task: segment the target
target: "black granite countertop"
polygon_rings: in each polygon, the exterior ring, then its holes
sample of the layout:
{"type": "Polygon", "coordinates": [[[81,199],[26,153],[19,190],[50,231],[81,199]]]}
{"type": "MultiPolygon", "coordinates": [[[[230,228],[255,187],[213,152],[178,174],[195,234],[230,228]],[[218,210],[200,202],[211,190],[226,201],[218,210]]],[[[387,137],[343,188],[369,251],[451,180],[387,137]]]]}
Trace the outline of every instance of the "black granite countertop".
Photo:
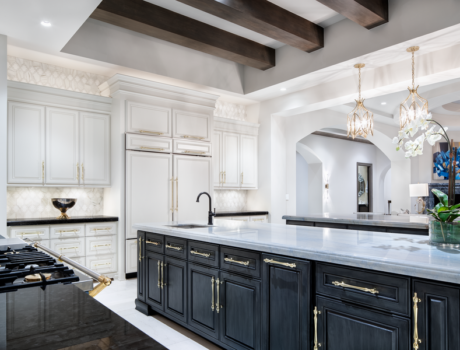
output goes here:
{"type": "Polygon", "coordinates": [[[8,293],[0,294],[0,350],[21,350],[26,349],[45,350],[60,349],[64,350],[103,349],[128,349],[132,350],[139,349],[164,350],[168,349],[72,284],[68,285],[57,284],[55,285],[48,285],[44,291],[39,287],[28,288],[8,293]]]}
{"type": "Polygon", "coordinates": [[[7,219],[7,226],[16,226],[39,225],[67,224],[89,223],[94,222],[117,222],[119,217],[109,216],[100,215],[98,216],[76,216],[66,220],[57,219],[57,217],[43,218],[25,218],[7,219]]]}
{"type": "Polygon", "coordinates": [[[270,213],[267,211],[222,211],[220,212],[216,212],[216,217],[222,217],[241,216],[254,216],[263,215],[267,215],[270,213]]]}

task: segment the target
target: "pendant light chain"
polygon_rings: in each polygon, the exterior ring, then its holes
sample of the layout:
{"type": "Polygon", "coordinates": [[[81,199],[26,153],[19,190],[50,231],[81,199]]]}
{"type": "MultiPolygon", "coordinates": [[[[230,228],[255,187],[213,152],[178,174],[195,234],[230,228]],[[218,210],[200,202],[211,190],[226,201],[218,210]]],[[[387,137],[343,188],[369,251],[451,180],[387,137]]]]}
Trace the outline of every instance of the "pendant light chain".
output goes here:
{"type": "Polygon", "coordinates": [[[359,100],[361,100],[361,67],[359,67],[359,100]]]}

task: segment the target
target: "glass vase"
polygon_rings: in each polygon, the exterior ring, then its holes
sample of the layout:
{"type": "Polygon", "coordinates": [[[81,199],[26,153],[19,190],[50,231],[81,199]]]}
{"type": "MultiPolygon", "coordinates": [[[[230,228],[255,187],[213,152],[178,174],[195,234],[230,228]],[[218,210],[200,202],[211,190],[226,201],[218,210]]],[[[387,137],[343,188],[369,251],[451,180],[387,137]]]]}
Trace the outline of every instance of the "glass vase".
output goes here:
{"type": "Polygon", "coordinates": [[[449,223],[436,221],[429,221],[429,232],[431,244],[436,245],[447,247],[456,248],[460,247],[460,222],[449,223]]]}

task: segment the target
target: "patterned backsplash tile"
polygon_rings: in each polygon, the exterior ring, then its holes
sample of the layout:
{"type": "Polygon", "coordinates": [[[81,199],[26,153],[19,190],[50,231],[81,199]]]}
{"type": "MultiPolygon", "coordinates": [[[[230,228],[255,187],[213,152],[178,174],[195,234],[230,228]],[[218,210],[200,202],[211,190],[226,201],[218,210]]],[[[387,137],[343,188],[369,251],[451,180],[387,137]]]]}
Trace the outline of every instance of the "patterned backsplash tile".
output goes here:
{"type": "Polygon", "coordinates": [[[33,187],[8,187],[7,194],[7,218],[11,219],[22,218],[32,218],[55,217],[59,216],[60,212],[54,208],[51,202],[51,198],[77,198],[76,204],[73,208],[68,210],[69,216],[86,216],[103,215],[103,201],[104,189],[100,188],[87,188],[33,187]]]}
{"type": "Polygon", "coordinates": [[[246,210],[247,195],[247,191],[243,190],[218,190],[214,192],[214,205],[217,211],[242,211],[246,210]]]}

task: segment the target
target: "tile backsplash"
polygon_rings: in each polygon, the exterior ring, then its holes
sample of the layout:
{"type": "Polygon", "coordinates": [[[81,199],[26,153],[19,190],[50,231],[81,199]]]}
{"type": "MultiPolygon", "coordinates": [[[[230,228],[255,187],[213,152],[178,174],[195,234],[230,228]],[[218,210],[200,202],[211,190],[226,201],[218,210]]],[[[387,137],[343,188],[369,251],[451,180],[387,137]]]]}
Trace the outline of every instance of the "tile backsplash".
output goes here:
{"type": "Polygon", "coordinates": [[[214,206],[218,212],[227,211],[242,211],[246,210],[247,195],[247,191],[243,190],[218,190],[214,192],[214,206]]]}
{"type": "Polygon", "coordinates": [[[60,212],[54,208],[51,202],[51,198],[77,198],[76,206],[66,212],[71,216],[86,216],[103,215],[103,201],[104,189],[100,188],[82,188],[48,187],[8,187],[7,194],[7,219],[26,218],[32,218],[55,217],[59,216],[60,212]]]}

